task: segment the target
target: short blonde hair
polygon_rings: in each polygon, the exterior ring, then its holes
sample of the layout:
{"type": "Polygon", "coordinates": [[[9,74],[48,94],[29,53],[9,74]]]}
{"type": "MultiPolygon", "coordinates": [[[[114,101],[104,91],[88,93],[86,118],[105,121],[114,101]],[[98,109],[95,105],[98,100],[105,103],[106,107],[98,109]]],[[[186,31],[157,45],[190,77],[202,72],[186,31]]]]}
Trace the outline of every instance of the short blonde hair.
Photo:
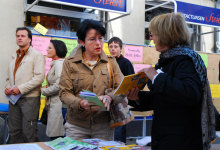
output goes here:
{"type": "Polygon", "coordinates": [[[185,45],[189,45],[190,37],[190,33],[188,27],[182,14],[178,13],[168,13],[166,14],[158,15],[151,20],[149,27],[149,31],[152,32],[158,36],[158,43],[155,44],[158,44],[160,46],[168,46],[171,48],[175,47],[179,45],[181,46],[185,45]]]}

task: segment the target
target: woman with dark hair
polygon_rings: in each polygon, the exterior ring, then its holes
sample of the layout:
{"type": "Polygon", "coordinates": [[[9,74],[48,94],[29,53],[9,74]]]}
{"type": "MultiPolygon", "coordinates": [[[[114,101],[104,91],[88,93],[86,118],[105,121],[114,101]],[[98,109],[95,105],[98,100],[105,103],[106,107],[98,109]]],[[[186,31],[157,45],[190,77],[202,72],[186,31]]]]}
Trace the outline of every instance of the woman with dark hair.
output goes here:
{"type": "Polygon", "coordinates": [[[153,150],[162,150],[166,149],[173,150],[209,150],[211,142],[215,137],[215,120],[214,107],[212,101],[210,89],[205,65],[199,54],[198,54],[189,47],[190,35],[184,16],[179,13],[168,13],[157,16],[151,20],[149,25],[150,37],[155,43],[155,48],[160,54],[160,58],[155,68],[150,65],[140,71],[145,73],[151,81],[152,85],[151,86],[150,91],[140,91],[136,88],[131,90],[127,95],[129,100],[137,100],[136,110],[153,110],[154,114],[152,128],[152,141],[151,145],[153,150]]]}
{"type": "Polygon", "coordinates": [[[50,137],[52,140],[58,137],[60,137],[64,136],[64,130],[63,123],[64,119],[62,115],[62,102],[60,101],[59,94],[59,82],[62,70],[63,62],[66,55],[67,51],[66,45],[62,41],[56,40],[51,40],[49,46],[47,50],[47,56],[48,58],[52,58],[51,67],[50,71],[48,72],[47,79],[48,83],[47,87],[43,88],[41,88],[41,93],[47,97],[48,101],[48,117],[46,131],[46,135],[50,137]]]}
{"type": "Polygon", "coordinates": [[[67,121],[65,125],[66,136],[71,137],[78,140],[92,138],[98,138],[106,140],[113,140],[114,129],[110,128],[110,117],[109,108],[114,104],[121,102],[125,97],[120,95],[116,96],[113,95],[113,92],[109,92],[109,85],[112,84],[110,78],[108,71],[107,64],[111,66],[113,72],[112,77],[114,80],[114,88],[117,88],[121,81],[123,76],[115,59],[111,56],[107,57],[103,51],[104,37],[105,33],[106,33],[105,29],[100,22],[92,20],[84,20],[81,24],[77,32],[78,41],[81,46],[77,48],[75,53],[69,57],[64,61],[62,74],[60,80],[60,94],[61,100],[68,105],[66,117],[67,121]],[[87,100],[80,98],[79,93],[84,89],[95,93],[103,103],[107,110],[108,111],[101,110],[100,107],[88,102],[87,100]]]}

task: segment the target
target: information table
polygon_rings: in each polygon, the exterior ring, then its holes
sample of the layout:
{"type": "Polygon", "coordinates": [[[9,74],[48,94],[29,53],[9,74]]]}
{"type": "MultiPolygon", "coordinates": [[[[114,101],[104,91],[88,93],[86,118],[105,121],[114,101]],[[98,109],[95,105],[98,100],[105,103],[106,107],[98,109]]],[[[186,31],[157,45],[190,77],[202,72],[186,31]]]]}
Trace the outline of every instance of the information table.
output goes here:
{"type": "Polygon", "coordinates": [[[51,148],[47,146],[44,142],[38,142],[34,143],[28,143],[14,144],[0,145],[0,150],[16,150],[14,149],[19,150],[52,150],[51,148]]]}

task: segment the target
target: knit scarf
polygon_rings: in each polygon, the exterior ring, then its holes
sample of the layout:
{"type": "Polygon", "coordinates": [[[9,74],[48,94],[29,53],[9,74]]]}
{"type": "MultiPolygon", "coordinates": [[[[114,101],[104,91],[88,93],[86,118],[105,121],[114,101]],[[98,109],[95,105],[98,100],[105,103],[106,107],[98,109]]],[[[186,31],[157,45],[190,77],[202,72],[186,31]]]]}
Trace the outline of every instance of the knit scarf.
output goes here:
{"type": "Polygon", "coordinates": [[[190,46],[185,46],[181,47],[179,46],[165,51],[160,54],[160,58],[171,58],[176,56],[183,55],[189,56],[192,60],[194,65],[194,67],[201,81],[203,87],[201,88],[203,89],[202,93],[202,97],[201,116],[201,124],[203,140],[203,150],[209,150],[211,145],[211,141],[212,141],[216,138],[215,129],[215,121],[214,106],[212,100],[211,92],[207,76],[206,68],[202,59],[198,53],[197,53],[193,50],[188,47],[190,46]]]}

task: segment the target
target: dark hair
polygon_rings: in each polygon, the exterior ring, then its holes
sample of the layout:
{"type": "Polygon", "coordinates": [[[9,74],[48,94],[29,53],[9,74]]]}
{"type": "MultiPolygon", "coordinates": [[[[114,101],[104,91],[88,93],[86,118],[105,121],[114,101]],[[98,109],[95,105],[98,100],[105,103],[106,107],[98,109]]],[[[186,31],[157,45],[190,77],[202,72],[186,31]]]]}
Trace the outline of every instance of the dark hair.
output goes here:
{"type": "Polygon", "coordinates": [[[78,39],[83,41],[84,42],[85,42],[85,38],[87,33],[90,29],[94,29],[98,31],[102,36],[105,36],[106,32],[105,28],[103,26],[100,22],[90,19],[87,19],[85,20],[81,23],[77,32],[77,35],[78,39]]]}
{"type": "Polygon", "coordinates": [[[28,33],[28,38],[30,38],[31,39],[30,46],[32,42],[32,32],[26,27],[19,27],[16,29],[16,33],[21,30],[26,30],[28,33]]]}
{"type": "Polygon", "coordinates": [[[65,43],[63,41],[57,40],[50,40],[50,41],[53,45],[55,49],[56,53],[58,57],[63,58],[65,57],[67,53],[67,49],[65,43]]]}
{"type": "Polygon", "coordinates": [[[120,48],[122,48],[122,40],[120,38],[116,37],[112,37],[108,42],[108,46],[112,43],[114,42],[118,44],[119,44],[120,48]]]}

